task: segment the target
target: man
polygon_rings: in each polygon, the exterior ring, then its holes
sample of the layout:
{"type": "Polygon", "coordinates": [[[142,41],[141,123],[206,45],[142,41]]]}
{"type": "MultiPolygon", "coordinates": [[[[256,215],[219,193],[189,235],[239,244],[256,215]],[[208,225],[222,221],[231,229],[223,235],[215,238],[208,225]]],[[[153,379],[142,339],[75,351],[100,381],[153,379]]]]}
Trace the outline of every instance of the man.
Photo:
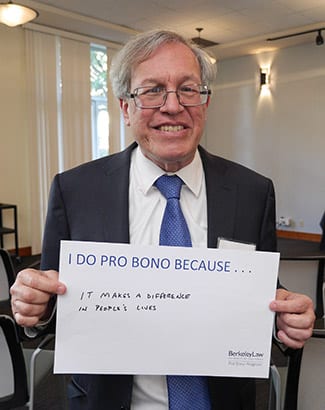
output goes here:
{"type": "MultiPolygon", "coordinates": [[[[154,184],[162,174],[177,174],[184,182],[181,193],[181,206],[190,232],[192,247],[216,247],[219,236],[254,243],[258,250],[274,251],[276,247],[275,222],[275,202],[272,181],[239,165],[207,153],[199,144],[205,124],[210,95],[209,87],[214,79],[214,68],[204,51],[189,44],[177,34],[164,31],[156,31],[137,36],[125,46],[113,61],[111,75],[114,92],[119,99],[125,122],[132,130],[136,142],[123,152],[85,164],[55,177],[51,190],[43,244],[41,271],[28,269],[20,272],[12,289],[12,307],[17,324],[27,327],[41,326],[43,320],[49,317],[53,296],[65,294],[66,286],[58,281],[59,241],[63,239],[158,245],[160,226],[166,201],[154,184]]],[[[72,409],[104,409],[167,410],[169,400],[165,376],[75,375],[72,379],[70,395],[72,409]]],[[[308,297],[278,289],[276,299],[270,303],[270,308],[277,313],[277,337],[289,347],[300,348],[311,334],[314,318],[312,302],[308,297]]],[[[246,379],[207,377],[211,409],[225,409],[229,410],[254,409],[254,382],[246,379]]],[[[180,405],[177,409],[198,409],[188,405],[180,405]]]]}

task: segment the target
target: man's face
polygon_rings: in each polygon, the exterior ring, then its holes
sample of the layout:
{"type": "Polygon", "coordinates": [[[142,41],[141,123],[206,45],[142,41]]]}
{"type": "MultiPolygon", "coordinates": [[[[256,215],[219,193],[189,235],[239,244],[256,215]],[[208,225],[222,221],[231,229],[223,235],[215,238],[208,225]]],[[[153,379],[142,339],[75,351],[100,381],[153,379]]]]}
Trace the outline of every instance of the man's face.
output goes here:
{"type": "MultiPolygon", "coordinates": [[[[176,93],[169,93],[165,104],[159,108],[141,109],[137,107],[132,99],[121,101],[121,106],[126,124],[131,127],[133,134],[143,153],[147,157],[164,170],[174,172],[191,162],[202,135],[206,118],[207,104],[191,107],[184,107],[179,104],[176,93]]],[[[182,85],[191,84],[201,84],[200,68],[196,58],[189,48],[180,43],[170,43],[161,46],[146,60],[132,70],[131,93],[135,88],[147,86],[164,86],[168,91],[175,90],[182,85]]]]}

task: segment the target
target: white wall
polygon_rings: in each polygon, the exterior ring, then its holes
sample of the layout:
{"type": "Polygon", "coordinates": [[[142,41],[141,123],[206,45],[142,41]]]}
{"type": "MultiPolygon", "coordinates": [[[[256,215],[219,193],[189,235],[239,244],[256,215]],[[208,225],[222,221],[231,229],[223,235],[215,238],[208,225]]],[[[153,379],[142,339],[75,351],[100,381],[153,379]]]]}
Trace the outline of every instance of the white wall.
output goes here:
{"type": "Polygon", "coordinates": [[[318,47],[313,44],[308,44],[290,48],[276,52],[225,60],[218,63],[218,81],[209,110],[209,118],[204,145],[212,152],[243,164],[270,177],[274,181],[277,197],[277,215],[291,217],[294,223],[287,229],[304,232],[321,233],[319,223],[325,207],[325,46],[318,47]],[[259,89],[259,65],[271,64],[271,95],[261,97],[259,89]]]}

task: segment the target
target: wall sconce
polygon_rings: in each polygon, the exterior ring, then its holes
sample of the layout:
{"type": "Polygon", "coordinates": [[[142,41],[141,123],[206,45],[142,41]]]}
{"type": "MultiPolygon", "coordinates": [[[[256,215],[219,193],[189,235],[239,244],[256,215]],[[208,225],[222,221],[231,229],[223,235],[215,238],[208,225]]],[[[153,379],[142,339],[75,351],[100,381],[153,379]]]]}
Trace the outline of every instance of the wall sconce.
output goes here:
{"type": "Polygon", "coordinates": [[[268,67],[261,67],[260,70],[260,85],[261,89],[268,89],[270,85],[270,68],[268,67]]]}
{"type": "Polygon", "coordinates": [[[8,3],[0,3],[0,22],[10,27],[13,27],[24,24],[34,19],[38,16],[38,12],[35,10],[25,6],[17,4],[13,4],[10,0],[8,3]]]}

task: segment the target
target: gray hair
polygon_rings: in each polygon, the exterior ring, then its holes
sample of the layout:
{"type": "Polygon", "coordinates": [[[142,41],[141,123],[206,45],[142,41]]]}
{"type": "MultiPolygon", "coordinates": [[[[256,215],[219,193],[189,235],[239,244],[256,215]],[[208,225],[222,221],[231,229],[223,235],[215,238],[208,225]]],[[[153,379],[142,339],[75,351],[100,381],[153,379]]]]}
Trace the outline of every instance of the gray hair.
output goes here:
{"type": "Polygon", "coordinates": [[[130,89],[132,69],[150,57],[151,54],[158,49],[161,45],[174,42],[186,45],[193,53],[196,57],[200,67],[202,84],[212,85],[215,79],[216,73],[216,64],[211,61],[210,55],[200,48],[189,42],[183,37],[175,32],[163,30],[154,30],[137,35],[127,42],[125,46],[113,57],[110,69],[110,78],[114,95],[118,98],[122,99],[126,98],[130,89]]]}

